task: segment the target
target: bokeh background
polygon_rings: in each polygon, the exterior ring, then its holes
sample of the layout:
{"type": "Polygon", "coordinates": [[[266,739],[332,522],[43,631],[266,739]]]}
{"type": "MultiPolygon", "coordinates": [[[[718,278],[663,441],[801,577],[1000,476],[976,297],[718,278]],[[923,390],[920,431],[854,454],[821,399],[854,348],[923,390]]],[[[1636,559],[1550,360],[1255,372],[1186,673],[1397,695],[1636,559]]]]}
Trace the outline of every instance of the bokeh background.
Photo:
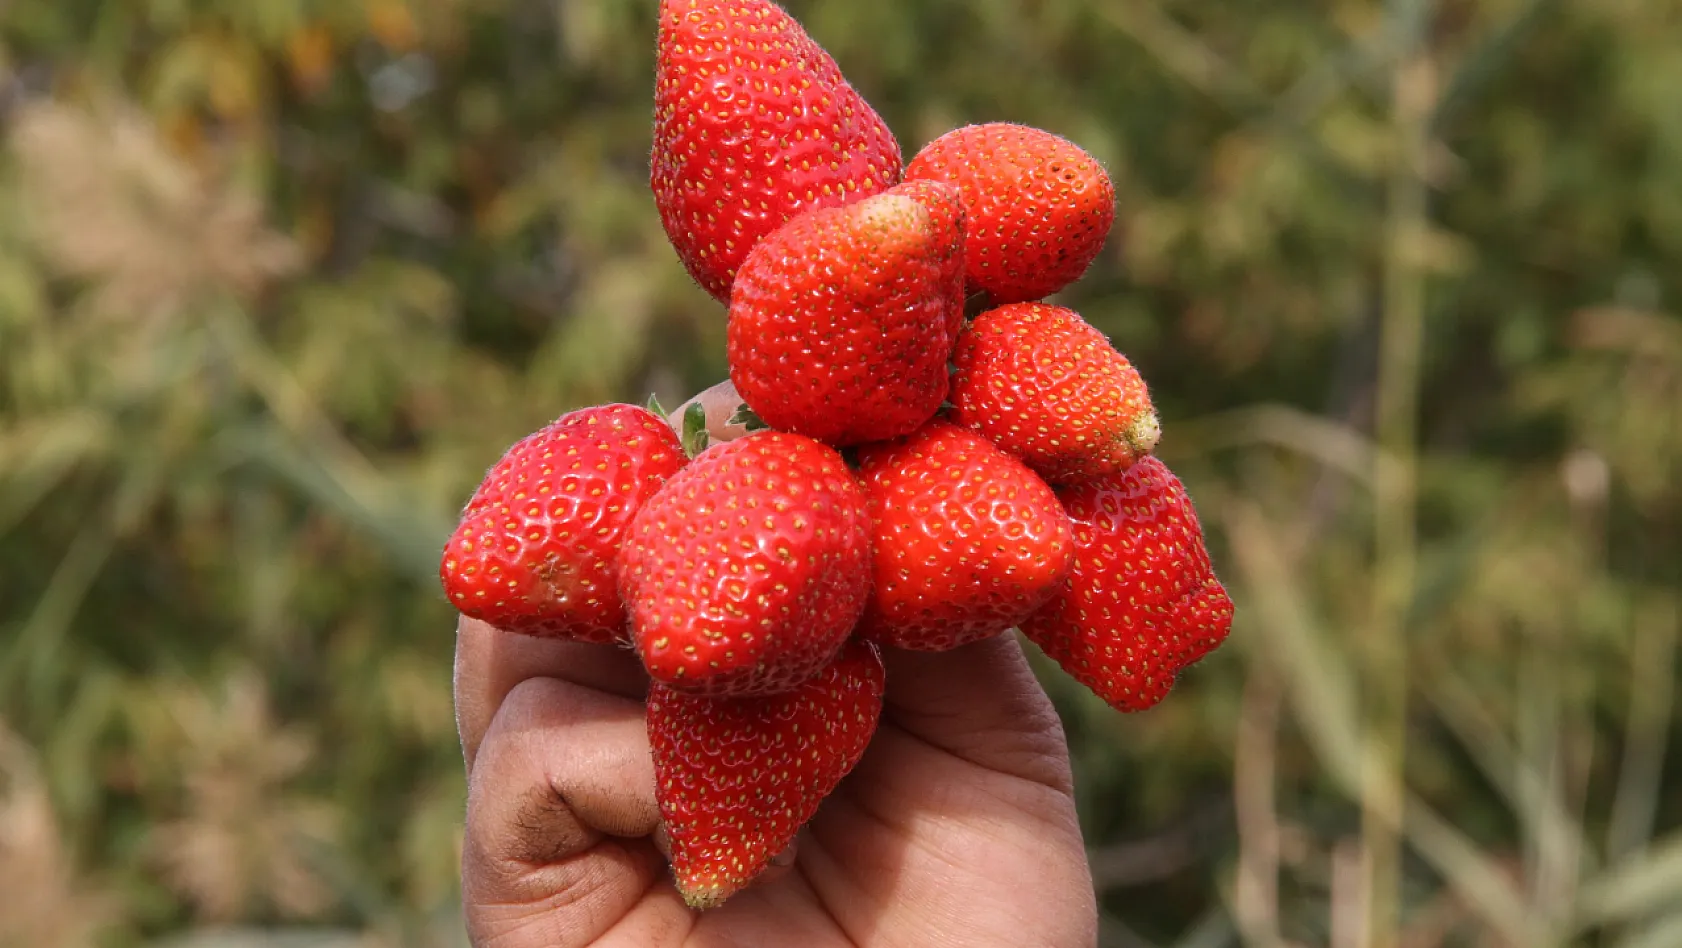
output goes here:
{"type": "MultiPolygon", "coordinates": [[[[1150,714],[1118,716],[1046,669],[1072,740],[1107,946],[1682,946],[1682,771],[1675,698],[1682,562],[1682,2],[1667,0],[797,0],[789,4],[891,122],[908,152],[962,122],[1017,119],[1070,136],[1105,161],[1119,186],[1120,228],[1091,274],[1063,295],[1143,367],[1165,419],[1163,454],[1191,486],[1239,612],[1232,640],[1150,714]]],[[[0,946],[459,946],[456,858],[464,795],[448,690],[453,616],[436,587],[436,558],[459,505],[504,446],[570,407],[657,393],[670,404],[724,376],[722,310],[689,282],[664,240],[646,185],[656,0],[9,0],[0,10],[0,946]]]]}

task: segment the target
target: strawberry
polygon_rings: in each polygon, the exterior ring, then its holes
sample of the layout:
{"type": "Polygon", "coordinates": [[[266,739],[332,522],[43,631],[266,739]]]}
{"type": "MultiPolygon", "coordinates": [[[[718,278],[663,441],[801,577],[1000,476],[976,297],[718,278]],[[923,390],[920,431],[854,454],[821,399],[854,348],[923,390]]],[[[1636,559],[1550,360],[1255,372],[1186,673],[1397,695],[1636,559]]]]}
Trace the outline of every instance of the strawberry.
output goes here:
{"type": "Polygon", "coordinates": [[[1106,338],[1070,309],[1038,303],[1021,303],[994,308],[979,315],[960,338],[954,356],[956,371],[952,381],[953,421],[976,430],[1019,458],[1055,485],[1119,472],[1153,450],[1160,437],[1160,426],[1146,387],[1136,368],[1110,345],[1106,338]]]}
{"type": "Polygon", "coordinates": [[[966,241],[966,264],[970,289],[987,291],[995,303],[1031,301],[1053,294],[1082,276],[1104,245],[1115,218],[1115,192],[1109,176],[1092,156],[1062,137],[1034,128],[1002,122],[957,128],[927,145],[906,167],[906,180],[941,180],[960,187],[970,218],[966,241]]]}
{"type": "Polygon", "coordinates": [[[656,777],[656,797],[669,839],[675,881],[686,902],[694,908],[714,908],[751,882],[782,851],[862,756],[877,726],[883,702],[884,668],[875,646],[856,638],[819,674],[789,693],[765,697],[716,699],[687,695],[653,682],[647,701],[647,720],[656,777]]]}
{"type": "Polygon", "coordinates": [[[1069,572],[1074,552],[1070,523],[1051,488],[1022,463],[969,430],[936,421],[901,441],[868,445],[860,450],[860,472],[872,521],[875,581],[860,633],[884,644],[919,650],[945,650],[1003,632],[1027,618],[1055,593],[1069,572]]]}
{"type": "Polygon", "coordinates": [[[1149,709],[1168,694],[1179,672],[1217,648],[1229,634],[1234,608],[1223,586],[1214,575],[1195,510],[1181,482],[1160,460],[1149,456],[1124,472],[1064,489],[1059,495],[1074,524],[1075,559],[1067,588],[1020,626],[1024,634],[1064,669],[1119,711],[1149,709]]]}
{"type": "Polygon", "coordinates": [[[797,434],[763,431],[706,449],[643,506],[631,526],[620,555],[620,591],[630,611],[635,646],[653,679],[689,693],[714,696],[776,693],[795,688],[827,665],[857,622],[869,592],[869,529],[862,488],[833,448],[797,434]]]}
{"type": "Polygon", "coordinates": [[[767,0],[662,0],[659,12],[651,186],[667,235],[694,279],[713,296],[726,302],[738,266],[757,242],[803,210],[840,205],[897,185],[903,172],[900,147],[884,121],[846,81],[836,63],[787,12],[767,0]]]}
{"type": "Polygon", "coordinates": [[[810,211],[796,218],[756,246],[740,269],[731,300],[726,347],[732,381],[748,406],[770,426],[841,445],[895,437],[913,432],[938,410],[949,389],[948,359],[962,315],[962,209],[955,189],[935,182],[895,188],[846,206],[810,211]]]}
{"type": "Polygon", "coordinates": [[[687,460],[676,436],[664,421],[644,409],[629,405],[607,405],[572,412],[514,445],[488,474],[469,502],[445,550],[439,574],[449,600],[464,614],[514,632],[612,643],[624,635],[627,615],[617,591],[615,562],[623,534],[635,513],[687,460]]]}

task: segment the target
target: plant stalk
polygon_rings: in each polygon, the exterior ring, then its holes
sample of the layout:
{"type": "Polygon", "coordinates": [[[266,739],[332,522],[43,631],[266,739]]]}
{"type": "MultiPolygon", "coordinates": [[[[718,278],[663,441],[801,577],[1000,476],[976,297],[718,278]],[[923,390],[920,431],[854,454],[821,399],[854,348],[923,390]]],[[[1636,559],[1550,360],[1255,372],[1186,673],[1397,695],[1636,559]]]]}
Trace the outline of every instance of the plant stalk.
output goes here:
{"type": "Polygon", "coordinates": [[[1401,817],[1408,709],[1408,616],[1415,586],[1417,546],[1415,529],[1420,396],[1426,289],[1420,249],[1430,223],[1425,170],[1436,91],[1433,67],[1423,43],[1428,0],[1390,0],[1401,42],[1392,75],[1392,124],[1397,149],[1387,183],[1382,286],[1383,307],[1377,385],[1375,433],[1382,461],[1374,472],[1375,597],[1366,650],[1368,710],[1367,761],[1362,797],[1362,836],[1368,910],[1363,942],[1369,948],[1395,948],[1401,928],[1401,817]]]}

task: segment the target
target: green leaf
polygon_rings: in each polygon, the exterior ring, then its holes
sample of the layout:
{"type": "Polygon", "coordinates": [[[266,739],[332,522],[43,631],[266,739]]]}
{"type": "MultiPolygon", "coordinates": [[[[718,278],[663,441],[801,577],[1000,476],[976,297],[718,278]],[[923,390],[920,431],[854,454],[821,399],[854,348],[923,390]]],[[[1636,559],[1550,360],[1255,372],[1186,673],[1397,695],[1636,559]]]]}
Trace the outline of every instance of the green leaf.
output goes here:
{"type": "Polygon", "coordinates": [[[646,401],[645,406],[647,410],[663,419],[667,417],[667,412],[660,403],[656,394],[651,393],[646,401]]]}
{"type": "Polygon", "coordinates": [[[769,425],[744,403],[739,405],[735,412],[729,420],[729,424],[742,426],[749,432],[769,429],[769,425]]]}
{"type": "Polygon", "coordinates": [[[682,441],[686,454],[692,458],[698,455],[710,445],[710,438],[707,431],[707,420],[705,410],[700,402],[690,404],[683,417],[682,441]]]}

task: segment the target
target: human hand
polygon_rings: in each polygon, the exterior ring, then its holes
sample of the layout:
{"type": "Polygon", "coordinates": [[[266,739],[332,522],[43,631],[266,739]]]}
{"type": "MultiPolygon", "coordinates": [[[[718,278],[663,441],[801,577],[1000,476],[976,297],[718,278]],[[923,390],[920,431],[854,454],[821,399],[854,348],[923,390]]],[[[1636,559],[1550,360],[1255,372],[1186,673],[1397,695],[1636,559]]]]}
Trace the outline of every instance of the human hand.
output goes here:
{"type": "MultiPolygon", "coordinates": [[[[462,879],[468,929],[474,945],[506,948],[580,948],[584,946],[980,946],[1091,946],[1096,940],[1096,910],[1073,802],[1067,751],[1060,723],[1013,636],[1002,636],[939,655],[884,649],[888,685],[881,723],[868,751],[777,866],[721,907],[701,914],[686,907],[673,886],[659,844],[659,814],[642,701],[648,682],[633,653],[611,647],[514,635],[466,618],[458,626],[455,695],[470,784],[462,879]]],[[[700,397],[715,436],[725,437],[734,394],[723,386],[700,397]]]]}

